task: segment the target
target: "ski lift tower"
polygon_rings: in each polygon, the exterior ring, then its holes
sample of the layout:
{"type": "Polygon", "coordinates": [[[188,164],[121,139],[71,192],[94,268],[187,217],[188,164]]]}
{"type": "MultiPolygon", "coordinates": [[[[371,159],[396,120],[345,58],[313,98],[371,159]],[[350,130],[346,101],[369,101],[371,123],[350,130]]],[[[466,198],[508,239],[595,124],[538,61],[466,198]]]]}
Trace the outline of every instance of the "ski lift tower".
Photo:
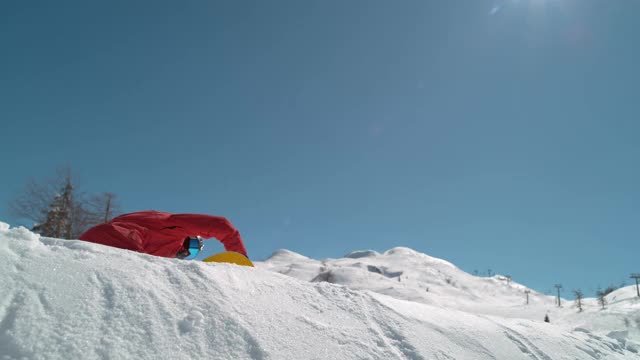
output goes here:
{"type": "Polygon", "coordinates": [[[639,284],[640,274],[634,273],[635,274],[631,274],[630,278],[633,278],[635,280],[636,284],[636,288],[638,297],[640,297],[640,291],[639,284]]]}
{"type": "Polygon", "coordinates": [[[557,284],[553,286],[557,289],[557,306],[560,307],[561,307],[561,303],[560,292],[562,288],[562,286],[561,284],[557,284]]]}

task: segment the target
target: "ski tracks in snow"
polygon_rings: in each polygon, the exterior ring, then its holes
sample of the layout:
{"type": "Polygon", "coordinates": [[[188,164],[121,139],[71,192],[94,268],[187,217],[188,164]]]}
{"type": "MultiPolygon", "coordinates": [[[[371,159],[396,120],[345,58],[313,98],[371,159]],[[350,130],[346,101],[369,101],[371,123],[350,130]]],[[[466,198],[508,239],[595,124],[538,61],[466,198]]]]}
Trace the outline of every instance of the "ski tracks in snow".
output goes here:
{"type": "MultiPolygon", "coordinates": [[[[411,312],[402,311],[386,303],[386,301],[401,301],[376,294],[369,297],[374,305],[377,313],[387,314],[384,318],[379,320],[383,328],[389,329],[393,333],[400,333],[399,329],[404,327],[404,332],[411,334],[405,340],[412,350],[406,358],[411,359],[432,359],[441,360],[466,359],[469,351],[474,354],[473,360],[482,359],[494,360],[498,359],[490,348],[485,345],[486,339],[480,330],[476,337],[465,331],[461,331],[459,322],[451,322],[449,318],[444,318],[439,314],[416,315],[411,312]]],[[[430,309],[427,305],[419,304],[430,309]]],[[[405,306],[411,302],[404,302],[405,306]]]]}
{"type": "Polygon", "coordinates": [[[625,353],[625,348],[618,342],[608,338],[598,336],[585,329],[577,328],[572,333],[571,337],[574,339],[579,339],[584,346],[576,345],[576,348],[594,359],[599,359],[605,357],[605,354],[613,352],[623,355],[628,355],[629,353],[625,353]]]}
{"type": "MultiPolygon", "coordinates": [[[[586,330],[581,329],[572,331],[567,329],[557,329],[562,332],[567,331],[559,335],[563,340],[565,354],[568,348],[573,348],[578,351],[572,351],[576,358],[585,359],[600,359],[607,358],[611,354],[616,354],[625,359],[633,354],[625,351],[617,342],[593,334],[586,330]]],[[[545,352],[530,339],[537,339],[536,335],[528,334],[526,335],[521,332],[514,329],[516,326],[525,329],[529,329],[535,333],[539,333],[539,329],[535,329],[533,326],[522,323],[509,327],[494,321],[494,323],[502,329],[504,334],[512,343],[518,347],[523,354],[535,360],[554,360],[553,355],[558,354],[558,349],[549,349],[545,352]]]]}
{"type": "Polygon", "coordinates": [[[535,360],[552,360],[552,358],[546,354],[539,348],[525,337],[516,331],[503,327],[504,331],[503,332],[506,337],[518,347],[523,354],[530,357],[535,360]]]}
{"type": "Polygon", "coordinates": [[[366,321],[372,333],[377,340],[376,343],[379,347],[383,347],[387,349],[398,359],[421,360],[425,359],[418,351],[399,330],[400,327],[398,323],[389,317],[384,315],[390,310],[386,307],[380,308],[381,304],[372,297],[362,294],[359,300],[361,304],[366,321]],[[375,305],[373,312],[368,304],[369,302],[375,305]]]}

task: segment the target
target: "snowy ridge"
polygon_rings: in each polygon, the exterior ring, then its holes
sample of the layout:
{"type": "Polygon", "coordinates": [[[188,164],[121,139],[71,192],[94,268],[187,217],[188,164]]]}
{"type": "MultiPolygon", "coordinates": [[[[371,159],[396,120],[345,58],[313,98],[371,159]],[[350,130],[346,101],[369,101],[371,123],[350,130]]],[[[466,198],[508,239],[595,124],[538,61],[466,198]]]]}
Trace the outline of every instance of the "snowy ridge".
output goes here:
{"type": "Polygon", "coordinates": [[[362,251],[354,251],[346,255],[345,254],[345,258],[351,258],[355,259],[365,257],[373,257],[381,255],[377,252],[372,250],[364,250],[362,251]]]}
{"type": "Polygon", "coordinates": [[[587,330],[617,340],[634,351],[640,341],[640,299],[636,294],[635,286],[629,286],[615,291],[607,296],[607,306],[604,311],[594,298],[583,299],[583,312],[578,312],[573,300],[562,299],[563,307],[557,308],[555,297],[543,295],[502,275],[495,275],[491,277],[479,277],[466,273],[449,262],[426,255],[404,247],[396,247],[381,254],[372,250],[362,250],[353,252],[340,259],[313,260],[305,257],[303,262],[291,257],[270,258],[256,266],[290,276],[303,281],[332,283],[363,291],[370,291],[399,299],[487,316],[538,321],[549,315],[553,322],[578,331],[587,330]],[[529,292],[529,304],[527,304],[525,291],[529,292]]]}
{"type": "MultiPolygon", "coordinates": [[[[361,291],[323,281],[317,282],[303,281],[264,269],[159,258],[84,242],[42,238],[22,228],[12,229],[0,222],[0,321],[0,359],[102,359],[106,358],[167,359],[576,359],[637,359],[637,342],[622,332],[603,337],[596,330],[518,318],[506,318],[395,298],[370,291],[361,291]]],[[[385,278],[400,270],[405,277],[407,271],[379,259],[372,264],[362,263],[365,258],[318,261],[279,251],[277,256],[259,266],[273,270],[286,266],[286,258],[298,261],[289,273],[302,275],[310,266],[349,268],[349,262],[361,262],[363,266],[378,266],[384,273],[375,275],[385,278]]],[[[627,289],[616,294],[624,304],[627,289]]],[[[341,280],[349,281],[347,271],[341,280]]],[[[378,258],[389,258],[382,253],[378,258]]]]}
{"type": "Polygon", "coordinates": [[[321,281],[347,286],[352,289],[367,290],[395,298],[483,315],[538,321],[548,314],[554,322],[570,327],[595,331],[604,336],[612,332],[617,333],[616,338],[621,341],[629,340],[640,344],[640,300],[635,294],[635,287],[631,286],[614,291],[607,298],[608,306],[602,311],[594,298],[583,299],[584,312],[578,313],[572,300],[562,299],[563,307],[557,308],[555,297],[541,294],[503,276],[479,277],[466,273],[447,261],[435,258],[404,247],[396,247],[381,254],[371,250],[357,251],[339,259],[312,260],[306,257],[303,263],[291,258],[268,259],[256,266],[307,281],[316,282],[321,281]],[[527,304],[525,291],[529,291],[529,304],[527,304]],[[620,339],[620,334],[624,334],[626,339],[620,339]]]}
{"type": "Polygon", "coordinates": [[[272,261],[276,261],[281,260],[281,261],[302,260],[311,260],[307,257],[292,251],[284,249],[281,249],[274,252],[269,259],[272,261]]]}
{"type": "MultiPolygon", "coordinates": [[[[283,253],[256,264],[259,267],[294,277],[300,280],[314,282],[323,281],[347,286],[354,289],[369,290],[401,299],[462,309],[470,308],[476,311],[479,303],[489,305],[488,313],[503,305],[512,306],[523,304],[525,300],[524,291],[526,287],[517,283],[508,281],[506,277],[498,275],[491,278],[482,278],[473,276],[463,271],[447,261],[429,256],[405,247],[396,247],[381,254],[371,250],[358,251],[348,254],[345,258],[337,259],[314,260],[291,252],[283,253]]],[[[533,291],[530,295],[530,302],[552,302],[549,298],[533,291]]],[[[538,319],[544,317],[545,311],[536,314],[538,319]]]]}

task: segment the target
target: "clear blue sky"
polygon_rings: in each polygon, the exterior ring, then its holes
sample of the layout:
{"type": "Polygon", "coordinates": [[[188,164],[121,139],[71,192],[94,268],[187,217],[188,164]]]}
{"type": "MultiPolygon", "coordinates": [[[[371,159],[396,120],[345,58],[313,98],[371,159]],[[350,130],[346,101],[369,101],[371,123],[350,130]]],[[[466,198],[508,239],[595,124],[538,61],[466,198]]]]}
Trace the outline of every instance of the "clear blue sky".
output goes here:
{"type": "MultiPolygon", "coordinates": [[[[175,212],[197,212],[226,216],[239,228],[253,259],[263,259],[282,247],[316,258],[339,257],[355,249],[384,250],[401,245],[450,261],[467,271],[491,269],[544,292],[560,281],[566,289],[581,288],[590,295],[597,285],[618,284],[640,269],[640,34],[639,1],[543,0],[373,1],[10,1],[0,2],[0,163],[2,175],[0,219],[15,224],[5,206],[30,177],[49,178],[60,165],[71,165],[86,192],[110,191],[119,195],[125,211],[153,209],[175,212]]],[[[210,253],[222,249],[216,241],[209,249],[210,253]]]]}

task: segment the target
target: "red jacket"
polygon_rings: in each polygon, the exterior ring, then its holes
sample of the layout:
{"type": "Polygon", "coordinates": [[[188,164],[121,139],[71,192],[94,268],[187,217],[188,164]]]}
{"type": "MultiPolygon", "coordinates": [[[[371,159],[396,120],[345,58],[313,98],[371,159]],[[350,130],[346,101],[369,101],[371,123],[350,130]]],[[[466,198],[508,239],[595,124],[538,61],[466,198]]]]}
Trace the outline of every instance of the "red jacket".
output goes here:
{"type": "Polygon", "coordinates": [[[206,238],[214,237],[222,243],[227,251],[234,251],[247,256],[247,253],[239,233],[229,221],[224,217],[196,214],[173,214],[156,211],[143,211],[121,215],[107,223],[93,227],[78,238],[82,240],[145,253],[158,256],[174,258],[183,245],[185,238],[199,236],[206,238]]]}

